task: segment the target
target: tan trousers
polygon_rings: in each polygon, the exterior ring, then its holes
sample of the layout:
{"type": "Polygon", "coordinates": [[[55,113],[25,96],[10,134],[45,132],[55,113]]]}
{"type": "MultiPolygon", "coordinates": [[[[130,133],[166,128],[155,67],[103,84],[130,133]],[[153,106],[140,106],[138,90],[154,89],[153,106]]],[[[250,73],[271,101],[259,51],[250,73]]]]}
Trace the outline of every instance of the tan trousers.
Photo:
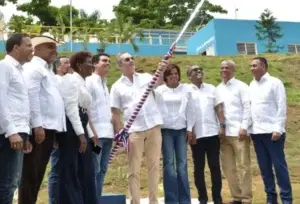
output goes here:
{"type": "Polygon", "coordinates": [[[250,147],[250,137],[243,141],[239,141],[238,137],[227,136],[220,139],[220,150],[221,161],[223,172],[228,182],[232,198],[236,201],[240,201],[246,203],[252,203],[252,185],[251,170],[250,147]]]}
{"type": "Polygon", "coordinates": [[[159,179],[160,174],[159,169],[159,165],[161,154],[161,147],[162,143],[161,128],[160,126],[156,126],[146,131],[130,133],[129,138],[129,150],[128,154],[129,166],[129,173],[128,177],[129,183],[129,191],[131,202],[131,204],[140,204],[140,170],[141,162],[144,150],[145,150],[146,161],[148,170],[148,178],[149,200],[149,204],[158,204],[158,199],[157,199],[159,179]]]}

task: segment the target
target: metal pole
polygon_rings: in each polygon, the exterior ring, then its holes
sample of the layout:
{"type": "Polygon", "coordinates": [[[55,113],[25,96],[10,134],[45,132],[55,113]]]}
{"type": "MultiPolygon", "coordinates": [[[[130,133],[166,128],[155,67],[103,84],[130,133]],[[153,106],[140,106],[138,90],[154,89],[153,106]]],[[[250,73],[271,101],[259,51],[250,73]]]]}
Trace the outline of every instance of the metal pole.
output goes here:
{"type": "Polygon", "coordinates": [[[72,17],[72,0],[70,0],[70,51],[73,52],[73,32],[72,17]]]}

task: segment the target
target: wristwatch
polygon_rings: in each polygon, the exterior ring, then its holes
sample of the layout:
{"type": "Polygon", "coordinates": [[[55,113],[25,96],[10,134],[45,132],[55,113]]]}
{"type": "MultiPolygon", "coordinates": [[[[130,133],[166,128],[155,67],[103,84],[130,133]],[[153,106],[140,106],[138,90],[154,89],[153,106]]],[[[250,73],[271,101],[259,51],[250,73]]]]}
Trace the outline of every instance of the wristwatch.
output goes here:
{"type": "Polygon", "coordinates": [[[224,123],[220,123],[220,127],[222,128],[226,128],[226,124],[224,123]]]}

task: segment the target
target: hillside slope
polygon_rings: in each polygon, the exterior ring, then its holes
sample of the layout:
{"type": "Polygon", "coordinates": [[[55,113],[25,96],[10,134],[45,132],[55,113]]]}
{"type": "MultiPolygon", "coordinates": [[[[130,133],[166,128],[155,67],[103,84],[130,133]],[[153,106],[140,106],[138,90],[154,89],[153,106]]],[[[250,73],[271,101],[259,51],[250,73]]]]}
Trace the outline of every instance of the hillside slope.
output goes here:
{"type": "MultiPolygon", "coordinates": [[[[286,155],[289,166],[291,178],[293,183],[293,187],[295,200],[295,204],[300,203],[300,191],[300,127],[299,129],[300,120],[300,56],[296,55],[265,55],[269,62],[269,73],[279,78],[283,81],[287,91],[288,101],[287,142],[286,140],[286,155]]],[[[250,64],[253,56],[223,57],[186,56],[175,56],[170,63],[177,63],[181,68],[182,82],[188,82],[185,72],[187,65],[197,64],[204,68],[205,78],[205,82],[217,85],[221,81],[219,73],[219,66],[221,61],[225,59],[232,59],[236,62],[237,66],[236,78],[249,83],[252,79],[250,71],[250,64]]],[[[128,196],[127,179],[127,163],[126,154],[122,149],[109,167],[107,176],[105,180],[104,192],[108,193],[126,193],[128,196]]],[[[264,189],[257,165],[256,156],[252,147],[252,167],[254,204],[261,204],[265,203],[264,189]]],[[[136,60],[137,70],[147,72],[152,72],[156,70],[158,62],[162,58],[156,57],[138,57],[136,60]]],[[[121,74],[116,66],[115,57],[112,57],[112,62],[108,82],[109,86],[119,78],[121,74]]],[[[147,174],[145,162],[143,160],[141,171],[141,186],[142,196],[147,197],[147,174]]],[[[189,149],[188,163],[190,184],[192,192],[192,196],[196,198],[196,190],[194,185],[192,160],[189,149]]],[[[45,176],[38,203],[41,204],[48,203],[47,190],[47,176],[45,176]]],[[[228,186],[225,179],[223,181],[223,195],[225,200],[229,201],[230,197],[228,186]]],[[[210,182],[209,171],[206,170],[207,174],[206,178],[209,196],[211,187],[210,182]]],[[[161,178],[159,190],[160,196],[163,196],[162,178],[161,178]]]]}

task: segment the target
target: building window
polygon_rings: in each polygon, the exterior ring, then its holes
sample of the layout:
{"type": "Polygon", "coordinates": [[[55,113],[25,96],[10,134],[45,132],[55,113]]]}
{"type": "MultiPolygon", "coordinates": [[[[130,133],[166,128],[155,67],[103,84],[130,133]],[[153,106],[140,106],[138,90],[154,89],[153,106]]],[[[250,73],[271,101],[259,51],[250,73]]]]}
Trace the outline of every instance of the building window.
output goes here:
{"type": "Polygon", "coordinates": [[[291,44],[289,45],[288,46],[288,53],[300,53],[300,44],[291,44]]]}
{"type": "Polygon", "coordinates": [[[237,43],[238,54],[247,55],[255,55],[257,54],[256,49],[256,44],[254,43],[237,43]]]}

